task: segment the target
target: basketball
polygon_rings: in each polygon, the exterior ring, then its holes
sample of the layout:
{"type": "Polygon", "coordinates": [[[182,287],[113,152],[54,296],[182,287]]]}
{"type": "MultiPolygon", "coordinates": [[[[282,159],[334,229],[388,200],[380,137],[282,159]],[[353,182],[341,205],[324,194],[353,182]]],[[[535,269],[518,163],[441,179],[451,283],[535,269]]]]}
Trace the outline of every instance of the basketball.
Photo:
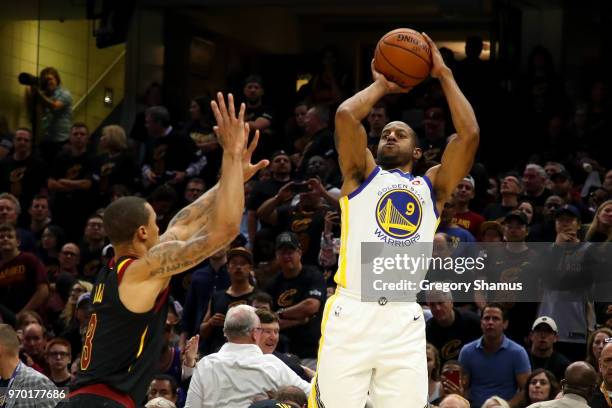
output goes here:
{"type": "Polygon", "coordinates": [[[403,88],[414,87],[428,77],[432,64],[431,55],[431,51],[427,42],[421,34],[411,29],[405,28],[399,28],[387,33],[378,41],[375,52],[374,61],[374,66],[377,71],[385,76],[388,80],[398,84],[403,88]]]}

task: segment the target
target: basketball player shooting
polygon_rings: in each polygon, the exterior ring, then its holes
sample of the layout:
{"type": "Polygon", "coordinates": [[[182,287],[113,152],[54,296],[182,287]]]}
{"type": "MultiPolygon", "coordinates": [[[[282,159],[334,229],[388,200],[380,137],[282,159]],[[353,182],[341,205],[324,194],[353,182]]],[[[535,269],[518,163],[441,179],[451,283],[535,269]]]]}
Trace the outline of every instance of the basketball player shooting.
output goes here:
{"type": "Polygon", "coordinates": [[[374,83],[341,104],[335,116],[336,133],[335,138],[343,180],[341,195],[341,245],[338,271],[335,276],[338,290],[327,302],[323,317],[317,374],[309,400],[309,408],[364,408],[368,394],[375,408],[398,407],[402,406],[418,408],[427,406],[428,389],[426,355],[425,324],[421,308],[416,302],[389,302],[381,296],[378,303],[361,303],[361,242],[395,242],[412,239],[416,242],[433,242],[439,214],[458,182],[467,175],[473,163],[479,140],[479,129],[472,107],[462,93],[432,40],[424,35],[431,51],[432,65],[430,75],[439,80],[450,109],[457,134],[449,142],[438,165],[429,169],[422,178],[411,175],[414,162],[421,157],[415,132],[405,123],[398,121],[391,122],[384,127],[378,146],[376,162],[368,149],[366,133],[362,122],[376,103],[386,94],[406,92],[410,90],[389,81],[372,66],[374,83]],[[386,224],[380,215],[395,208],[401,209],[405,225],[386,224]]]}
{"type": "Polygon", "coordinates": [[[227,245],[237,236],[244,206],[244,182],[267,164],[267,160],[251,165],[250,160],[258,139],[258,133],[247,149],[249,127],[244,121],[245,105],[236,113],[232,94],[228,96],[227,107],[223,95],[219,93],[216,101],[211,103],[217,123],[215,130],[223,150],[221,176],[218,184],[190,205],[184,208],[172,219],[166,232],[159,238],[155,210],[144,200],[137,197],[122,197],[106,207],[103,224],[115,251],[114,263],[99,273],[92,294],[92,313],[86,333],[74,390],[70,395],[70,407],[139,407],[144,399],[162,348],[170,277],[195,265],[227,245]]]}

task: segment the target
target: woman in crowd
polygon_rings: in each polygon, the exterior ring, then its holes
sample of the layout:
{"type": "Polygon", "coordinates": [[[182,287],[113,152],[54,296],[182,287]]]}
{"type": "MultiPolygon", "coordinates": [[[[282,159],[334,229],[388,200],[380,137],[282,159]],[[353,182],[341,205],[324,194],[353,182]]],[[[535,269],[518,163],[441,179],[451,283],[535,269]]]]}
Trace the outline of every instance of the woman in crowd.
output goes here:
{"type": "Polygon", "coordinates": [[[37,254],[40,259],[46,267],[50,280],[53,280],[59,269],[59,261],[58,259],[60,251],[65,242],[65,235],[63,229],[56,225],[48,225],[42,232],[40,247],[37,254]]]}
{"type": "Polygon", "coordinates": [[[597,210],[593,219],[593,220],[588,229],[585,237],[585,241],[590,242],[608,242],[612,241],[612,200],[607,200],[600,205],[597,210]]]}
{"type": "Polygon", "coordinates": [[[599,371],[599,358],[604,347],[606,339],[612,338],[612,329],[607,327],[603,327],[592,332],[589,336],[587,342],[587,356],[585,361],[592,365],[600,377],[601,374],[599,371]]]}
{"type": "Polygon", "coordinates": [[[103,128],[99,146],[100,154],[97,159],[93,176],[94,179],[97,183],[99,195],[98,207],[107,205],[110,201],[111,197],[111,187],[118,184],[123,185],[129,188],[133,188],[137,177],[137,171],[132,154],[128,149],[127,137],[123,128],[117,125],[110,125],[103,128]]]}
{"type": "Polygon", "coordinates": [[[526,382],[527,386],[524,391],[523,401],[521,407],[526,407],[536,402],[554,400],[560,389],[555,375],[553,373],[545,369],[540,368],[533,371],[529,376],[526,382]]]}
{"type": "Polygon", "coordinates": [[[82,280],[78,280],[72,285],[69,297],[63,310],[59,317],[59,323],[62,327],[62,331],[70,327],[76,319],[76,304],[80,296],[84,293],[89,293],[92,291],[93,287],[92,283],[82,280]]]}

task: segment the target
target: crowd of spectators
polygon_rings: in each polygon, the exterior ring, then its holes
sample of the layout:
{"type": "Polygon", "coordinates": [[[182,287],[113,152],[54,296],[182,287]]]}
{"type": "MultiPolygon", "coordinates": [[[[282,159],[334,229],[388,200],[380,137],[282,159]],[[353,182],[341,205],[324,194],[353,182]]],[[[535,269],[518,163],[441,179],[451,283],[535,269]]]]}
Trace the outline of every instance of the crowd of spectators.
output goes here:
{"type": "MultiPolygon", "coordinates": [[[[340,241],[339,199],[341,182],[333,137],[333,118],[336,106],[354,91],[347,87],[347,74],[332,51],[327,51],[323,71],[299,91],[291,117],[276,115],[289,101],[266,100],[262,76],[246,76],[242,95],[250,128],[262,133],[255,159],[268,158],[271,164],[245,185],[246,203],[240,233],[233,243],[194,268],[173,278],[164,349],[149,390],[147,407],[216,406],[305,407],[310,381],[314,375],[322,314],[326,299],[333,291],[340,241]]],[[[195,201],[216,183],[222,152],[214,133],[208,97],[193,98],[184,122],[172,117],[163,105],[161,84],[152,84],[146,91],[146,109],[138,114],[129,132],[117,125],[104,126],[95,139],[85,123],[61,123],[61,132],[37,145],[32,131],[22,126],[2,136],[0,167],[0,322],[0,365],[3,382],[17,351],[29,380],[51,387],[68,387],[78,367],[82,340],[89,318],[91,289],[98,270],[112,257],[102,222],[105,205],[120,197],[133,194],[144,196],[155,210],[161,233],[179,208],[195,201]]],[[[585,76],[584,93],[568,92],[546,49],[538,46],[530,55],[527,71],[512,94],[502,90],[492,64],[479,59],[482,44],[473,38],[468,41],[468,59],[455,62],[451,50],[442,50],[479,118],[483,145],[471,174],[462,181],[443,210],[433,252],[450,253],[462,243],[506,242],[498,273],[530,271],[530,242],[547,242],[554,257],[548,276],[563,276],[573,283],[588,280],[573,268],[593,256],[582,242],[605,252],[597,243],[612,242],[612,101],[604,80],[585,76]],[[512,100],[513,119],[523,131],[510,141],[498,142],[494,108],[512,100]]],[[[563,301],[556,290],[537,303],[493,303],[485,297],[455,304],[450,293],[430,293],[422,304],[428,318],[426,328],[430,402],[441,407],[524,407],[559,397],[598,407],[609,407],[612,384],[612,302],[563,301]]],[[[366,125],[369,147],[375,151],[382,127],[391,120],[404,120],[417,131],[423,153],[413,172],[420,174],[439,162],[454,128],[438,82],[429,79],[407,95],[387,97],[370,112],[366,125]]],[[[43,70],[51,83],[61,83],[57,69],[43,70]]],[[[69,101],[66,90],[57,96],[69,101]]]]}

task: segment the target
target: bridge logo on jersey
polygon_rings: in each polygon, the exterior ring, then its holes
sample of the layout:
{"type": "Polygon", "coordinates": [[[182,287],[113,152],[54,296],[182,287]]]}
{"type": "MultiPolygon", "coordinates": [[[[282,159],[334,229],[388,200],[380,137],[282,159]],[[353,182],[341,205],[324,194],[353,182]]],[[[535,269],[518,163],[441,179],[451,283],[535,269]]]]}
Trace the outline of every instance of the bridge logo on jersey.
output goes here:
{"type": "Polygon", "coordinates": [[[410,191],[405,189],[393,189],[385,193],[379,200],[376,207],[376,218],[378,226],[382,232],[388,236],[395,239],[406,239],[412,237],[417,232],[422,220],[422,209],[420,201],[416,195],[410,191]]]}

